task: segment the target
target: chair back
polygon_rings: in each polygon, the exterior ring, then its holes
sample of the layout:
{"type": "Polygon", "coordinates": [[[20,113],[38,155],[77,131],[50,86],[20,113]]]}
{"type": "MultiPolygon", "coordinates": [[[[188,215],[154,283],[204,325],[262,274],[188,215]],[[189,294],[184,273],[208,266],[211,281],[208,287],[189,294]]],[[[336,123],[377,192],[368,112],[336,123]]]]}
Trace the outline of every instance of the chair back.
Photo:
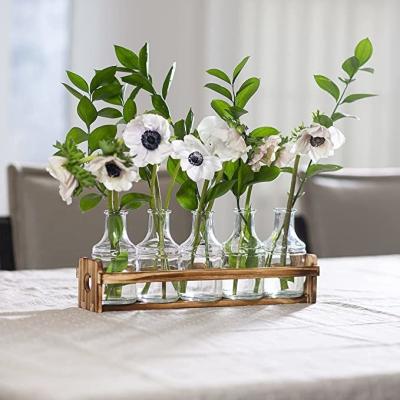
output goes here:
{"type": "MultiPolygon", "coordinates": [[[[58,183],[44,169],[11,165],[8,169],[9,200],[15,262],[16,269],[32,269],[69,267],[74,266],[80,256],[90,256],[92,246],[99,241],[104,232],[104,209],[100,206],[86,213],[82,213],[79,208],[79,202],[75,199],[72,205],[68,206],[60,199],[58,192],[58,183]]],[[[191,214],[179,207],[175,202],[171,202],[172,215],[171,224],[172,235],[178,243],[183,242],[188,236],[191,226],[191,214]]],[[[144,237],[147,230],[148,222],[147,207],[144,206],[137,210],[129,211],[127,222],[129,236],[134,243],[140,242],[144,237]]],[[[165,194],[169,179],[167,172],[160,171],[160,190],[165,194]]],[[[134,191],[148,193],[146,182],[141,181],[135,185],[134,191]]]]}
{"type": "Polygon", "coordinates": [[[375,255],[400,253],[400,213],[398,209],[400,205],[400,169],[344,169],[336,173],[321,174],[310,179],[305,188],[306,195],[302,201],[301,207],[307,226],[307,232],[313,252],[320,257],[375,255]]]}

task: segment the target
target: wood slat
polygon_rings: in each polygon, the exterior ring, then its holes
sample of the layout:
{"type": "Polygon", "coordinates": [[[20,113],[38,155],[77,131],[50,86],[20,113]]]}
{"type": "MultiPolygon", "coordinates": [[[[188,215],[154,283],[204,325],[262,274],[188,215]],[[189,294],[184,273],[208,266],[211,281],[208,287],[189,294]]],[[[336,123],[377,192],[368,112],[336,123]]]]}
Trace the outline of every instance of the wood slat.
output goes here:
{"type": "Polygon", "coordinates": [[[217,301],[211,302],[185,301],[180,300],[172,303],[137,303],[126,305],[103,305],[103,311],[120,311],[143,310],[177,309],[188,308],[222,307],[250,306],[263,305],[288,304],[307,303],[308,300],[306,295],[296,298],[264,298],[256,300],[238,300],[222,299],[217,301]]]}
{"type": "Polygon", "coordinates": [[[203,280],[216,280],[239,279],[267,278],[290,277],[295,277],[311,275],[319,275],[319,267],[314,266],[310,267],[275,267],[265,268],[243,269],[202,269],[179,271],[151,272],[119,273],[102,273],[102,284],[122,284],[152,282],[160,282],[181,281],[186,280],[190,281],[203,280]]]}

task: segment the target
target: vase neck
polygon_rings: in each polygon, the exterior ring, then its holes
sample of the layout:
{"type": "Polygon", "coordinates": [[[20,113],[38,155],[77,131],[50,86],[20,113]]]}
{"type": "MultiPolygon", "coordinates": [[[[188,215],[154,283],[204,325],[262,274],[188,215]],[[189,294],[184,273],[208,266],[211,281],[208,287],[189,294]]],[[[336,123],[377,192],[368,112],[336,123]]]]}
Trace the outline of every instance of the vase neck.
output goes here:
{"type": "Polygon", "coordinates": [[[208,235],[214,235],[213,211],[207,211],[199,213],[197,211],[193,211],[192,214],[192,235],[195,230],[196,230],[197,224],[199,224],[199,233],[203,236],[206,231],[208,235]]]}
{"type": "Polygon", "coordinates": [[[149,209],[148,212],[149,217],[148,222],[148,232],[146,236],[148,238],[160,237],[159,236],[160,231],[164,234],[164,238],[168,239],[172,239],[170,232],[170,217],[171,211],[162,209],[154,210],[156,209],[149,209]]]}
{"type": "Polygon", "coordinates": [[[235,215],[235,219],[234,232],[239,232],[244,231],[248,233],[251,237],[257,237],[255,226],[255,218],[256,209],[235,209],[234,211],[235,215]]]}
{"type": "Polygon", "coordinates": [[[110,242],[112,248],[118,249],[120,241],[122,240],[130,242],[127,232],[126,225],[127,227],[126,217],[128,213],[126,210],[114,211],[106,210],[104,211],[105,217],[105,229],[103,239],[104,240],[108,239],[110,242]]]}
{"type": "MultiPolygon", "coordinates": [[[[285,218],[287,214],[287,210],[284,208],[275,208],[274,211],[274,230],[280,230],[284,224],[285,218]]],[[[292,208],[290,218],[290,226],[289,224],[290,229],[294,229],[294,220],[295,214],[297,210],[292,208]]]]}

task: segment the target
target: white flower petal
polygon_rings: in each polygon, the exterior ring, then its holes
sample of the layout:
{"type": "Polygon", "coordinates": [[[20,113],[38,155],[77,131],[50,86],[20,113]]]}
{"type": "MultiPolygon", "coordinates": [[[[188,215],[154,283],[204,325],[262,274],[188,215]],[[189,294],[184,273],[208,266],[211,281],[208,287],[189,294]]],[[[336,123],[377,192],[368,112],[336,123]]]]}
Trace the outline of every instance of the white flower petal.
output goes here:
{"type": "Polygon", "coordinates": [[[333,144],[333,146],[335,150],[338,149],[345,143],[346,139],[342,132],[340,130],[333,126],[332,126],[328,129],[330,133],[330,137],[333,144]]]}

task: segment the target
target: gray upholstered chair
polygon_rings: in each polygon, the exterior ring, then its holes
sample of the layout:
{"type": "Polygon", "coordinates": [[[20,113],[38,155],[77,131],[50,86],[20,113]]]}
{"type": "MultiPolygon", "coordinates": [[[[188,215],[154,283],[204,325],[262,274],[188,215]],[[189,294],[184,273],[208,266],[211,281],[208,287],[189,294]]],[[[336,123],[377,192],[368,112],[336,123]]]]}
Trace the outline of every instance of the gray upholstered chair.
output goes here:
{"type": "MultiPolygon", "coordinates": [[[[100,239],[104,231],[104,215],[101,207],[84,214],[80,213],[78,201],[74,201],[71,206],[67,206],[59,197],[57,182],[43,169],[38,168],[9,166],[8,170],[9,199],[16,269],[52,268],[74,266],[79,256],[89,256],[93,245],[100,239]]],[[[176,204],[172,202],[173,217],[171,221],[172,233],[175,239],[179,243],[185,240],[190,231],[191,223],[191,215],[176,204]]],[[[136,244],[143,239],[147,230],[147,217],[146,206],[140,209],[131,211],[127,220],[129,234],[132,241],[136,244]]],[[[160,172],[160,189],[165,193],[169,178],[165,172],[160,172]]],[[[142,192],[147,192],[146,183],[140,182],[135,186],[135,191],[142,192]]]]}
{"type": "Polygon", "coordinates": [[[400,253],[400,169],[344,169],[337,173],[322,174],[311,179],[306,186],[306,193],[300,206],[306,222],[309,240],[313,251],[321,257],[371,255],[400,253]]]}

